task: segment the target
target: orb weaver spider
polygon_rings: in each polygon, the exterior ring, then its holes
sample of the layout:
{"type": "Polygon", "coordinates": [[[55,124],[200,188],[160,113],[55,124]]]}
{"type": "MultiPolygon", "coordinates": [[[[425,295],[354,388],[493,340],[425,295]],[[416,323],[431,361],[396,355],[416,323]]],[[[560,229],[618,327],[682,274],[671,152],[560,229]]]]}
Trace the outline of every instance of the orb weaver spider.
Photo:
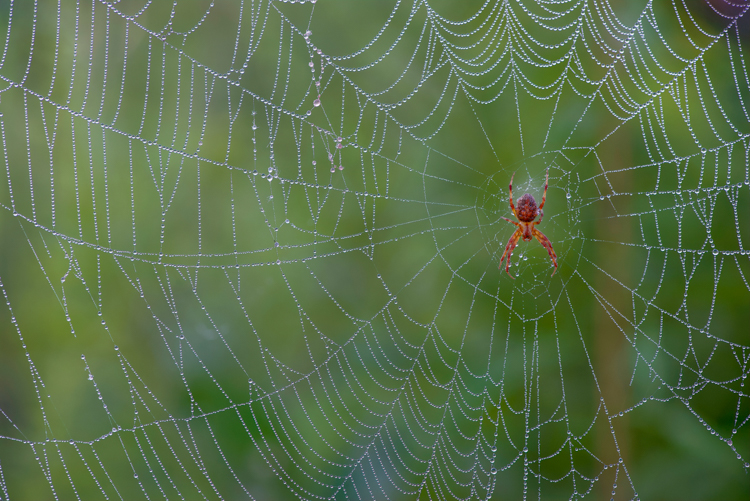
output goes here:
{"type": "Polygon", "coordinates": [[[542,209],[545,203],[548,184],[549,170],[547,170],[546,178],[543,196],[541,203],[538,208],[535,200],[532,195],[527,193],[518,199],[517,206],[514,206],[512,188],[514,173],[511,177],[509,188],[510,195],[509,200],[511,210],[519,222],[513,221],[507,218],[500,216],[505,220],[514,224],[517,228],[509,239],[499,265],[499,269],[502,269],[502,265],[507,255],[506,272],[512,279],[516,279],[509,272],[511,255],[520,237],[525,241],[530,241],[534,236],[548,252],[551,259],[555,267],[552,276],[556,273],[557,269],[556,254],[549,239],[541,232],[534,227],[542,222],[543,214],[542,209]],[[540,219],[535,222],[534,220],[538,214],[540,219]]]}

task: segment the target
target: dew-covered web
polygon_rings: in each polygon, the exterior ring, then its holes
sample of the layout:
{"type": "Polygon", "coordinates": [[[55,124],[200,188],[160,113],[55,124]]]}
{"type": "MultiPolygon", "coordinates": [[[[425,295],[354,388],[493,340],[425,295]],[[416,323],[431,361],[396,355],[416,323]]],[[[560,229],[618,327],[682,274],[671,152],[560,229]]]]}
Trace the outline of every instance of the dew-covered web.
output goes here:
{"type": "Polygon", "coordinates": [[[451,2],[242,1],[4,1],[0,2],[0,131],[3,151],[0,196],[0,290],[0,499],[605,499],[697,498],[743,499],[749,490],[750,399],[745,383],[750,372],[750,224],[750,92],[747,1],[623,0],[451,2]],[[507,186],[513,173],[515,199],[528,192],[540,202],[548,170],[549,186],[541,225],[557,254],[558,272],[540,243],[520,241],[512,256],[511,277],[497,266],[512,232],[507,186]]]}

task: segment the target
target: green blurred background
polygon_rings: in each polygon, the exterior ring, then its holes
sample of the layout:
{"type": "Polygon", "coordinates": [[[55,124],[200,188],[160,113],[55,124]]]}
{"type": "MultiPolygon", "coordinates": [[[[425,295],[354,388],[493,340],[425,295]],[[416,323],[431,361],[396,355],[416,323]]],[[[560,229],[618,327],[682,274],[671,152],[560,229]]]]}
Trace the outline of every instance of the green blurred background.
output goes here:
{"type": "Polygon", "coordinates": [[[0,277],[6,304],[0,313],[0,499],[361,499],[571,499],[749,499],[748,363],[750,196],[748,188],[748,13],[723,2],[605,2],[531,3],[336,1],[298,2],[16,2],[0,1],[0,33],[5,33],[0,71],[0,118],[4,171],[0,178],[0,277]],[[560,264],[556,275],[545,250],[535,242],[520,243],[513,254],[512,280],[496,266],[512,229],[506,189],[513,172],[516,197],[529,191],[539,202],[548,168],[550,181],[541,229],[552,241],[560,264]]]}

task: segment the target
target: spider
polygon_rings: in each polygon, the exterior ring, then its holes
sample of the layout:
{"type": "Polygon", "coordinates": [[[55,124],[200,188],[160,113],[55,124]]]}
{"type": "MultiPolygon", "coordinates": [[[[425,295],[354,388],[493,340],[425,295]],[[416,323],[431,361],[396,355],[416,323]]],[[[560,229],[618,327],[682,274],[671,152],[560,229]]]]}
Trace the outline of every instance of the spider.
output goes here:
{"type": "Polygon", "coordinates": [[[504,217],[502,218],[517,226],[517,228],[510,238],[507,244],[503,255],[500,260],[499,269],[501,269],[503,261],[507,258],[506,271],[511,278],[516,279],[509,272],[511,255],[517,244],[518,240],[522,237],[524,241],[529,241],[534,237],[538,240],[543,247],[547,250],[555,268],[552,274],[553,276],[557,270],[556,254],[549,239],[541,232],[534,227],[542,222],[543,214],[542,209],[545,203],[548,185],[549,171],[547,171],[543,197],[541,203],[538,208],[534,197],[530,194],[524,194],[517,202],[517,208],[513,202],[512,185],[514,174],[511,177],[509,188],[510,195],[509,200],[511,210],[519,222],[516,222],[504,217]],[[539,214],[539,220],[535,222],[533,221],[539,214]]]}

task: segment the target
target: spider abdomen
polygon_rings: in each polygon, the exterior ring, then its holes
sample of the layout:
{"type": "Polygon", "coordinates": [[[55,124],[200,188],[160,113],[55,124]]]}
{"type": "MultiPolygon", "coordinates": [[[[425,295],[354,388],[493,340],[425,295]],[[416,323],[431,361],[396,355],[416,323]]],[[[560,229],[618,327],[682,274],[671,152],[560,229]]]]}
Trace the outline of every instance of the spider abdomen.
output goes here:
{"type": "Polygon", "coordinates": [[[516,214],[519,221],[527,223],[532,222],[538,214],[538,210],[536,202],[533,196],[527,193],[518,199],[516,206],[516,214]]]}

